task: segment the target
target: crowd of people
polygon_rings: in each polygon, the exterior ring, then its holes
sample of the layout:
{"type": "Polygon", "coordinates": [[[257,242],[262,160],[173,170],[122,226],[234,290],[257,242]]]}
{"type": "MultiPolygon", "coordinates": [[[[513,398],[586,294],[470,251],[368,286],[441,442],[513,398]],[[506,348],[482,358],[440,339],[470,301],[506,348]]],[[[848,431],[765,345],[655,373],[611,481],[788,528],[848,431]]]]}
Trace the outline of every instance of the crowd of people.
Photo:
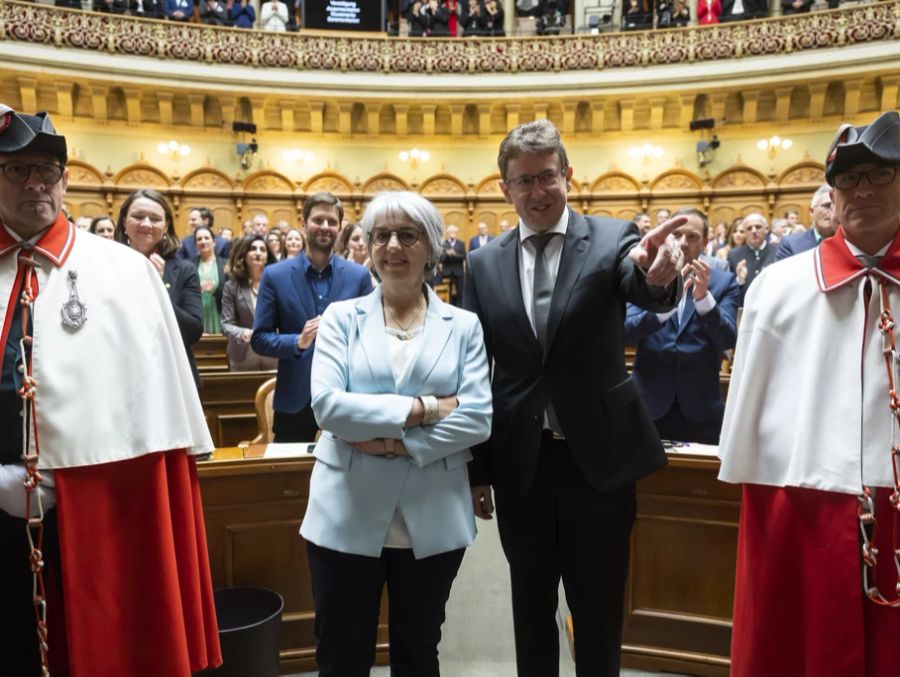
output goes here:
{"type": "MultiPolygon", "coordinates": [[[[196,20],[203,24],[280,32],[299,30],[302,22],[302,0],[260,0],[258,12],[252,0],[91,0],[90,7],[93,11],[183,22],[193,21],[196,6],[196,20]]],[[[506,35],[504,27],[505,13],[502,0],[400,0],[399,13],[406,23],[409,37],[502,37],[506,35]]],[[[625,0],[622,6],[620,24],[622,30],[636,30],[685,26],[693,20],[688,0],[625,0]]],[[[762,18],[770,15],[769,4],[760,0],[698,0],[696,23],[702,25],[762,18]]],[[[567,21],[570,11],[569,0],[519,0],[516,4],[516,17],[534,17],[534,31],[539,35],[554,35],[573,28],[567,21]]],[[[814,0],[781,0],[780,7],[783,15],[809,12],[815,4],[814,0]]],[[[79,9],[85,7],[81,0],[54,0],[57,6],[79,9]]],[[[838,8],[840,0],[827,0],[828,9],[838,8]]],[[[400,33],[398,21],[389,31],[400,33]]]]}
{"type": "Polygon", "coordinates": [[[190,346],[206,331],[225,331],[235,368],[277,367],[273,429],[275,443],[316,442],[308,502],[301,524],[311,575],[320,675],[366,675],[373,661],[381,595],[387,587],[392,672],[436,676],[444,608],[465,551],[476,536],[475,520],[495,517],[510,574],[516,660],[520,676],[556,674],[559,665],[558,594],[561,581],[571,608],[578,674],[618,675],[637,481],[667,464],[662,439],[719,445],[722,481],[743,484],[731,666],[736,677],[804,671],[893,676],[900,656],[897,568],[877,565],[878,550],[895,551],[900,490],[895,460],[900,411],[894,388],[897,358],[891,305],[900,300],[900,115],[891,111],[865,126],[843,125],[826,155],[826,182],[810,199],[807,230],[795,210],[772,222],[756,211],[725,227],[695,208],[665,209],[630,220],[584,216],[567,205],[574,173],[558,129],[546,118],[518,125],[499,144],[499,188],[518,218],[495,235],[482,222],[467,246],[427,198],[412,192],[382,192],[367,205],[360,224],[346,224],[342,202],[330,192],[313,193],[303,201],[301,231],[256,213],[236,239],[204,206],[188,210],[189,235],[180,240],[167,198],[153,189],[134,190],[120,208],[109,243],[104,220],[89,220],[81,232],[61,210],[67,184],[67,146],[45,114],[25,115],[0,105],[0,277],[6,298],[0,359],[0,416],[9,435],[0,438],[0,621],[14,631],[0,636],[0,656],[19,674],[47,674],[184,674],[221,663],[194,456],[212,448],[196,389],[190,346]],[[722,355],[736,350],[727,403],[718,379],[722,355]],[[632,375],[623,358],[626,342],[637,345],[632,375]],[[429,286],[437,280],[450,286],[450,304],[429,286]]]}

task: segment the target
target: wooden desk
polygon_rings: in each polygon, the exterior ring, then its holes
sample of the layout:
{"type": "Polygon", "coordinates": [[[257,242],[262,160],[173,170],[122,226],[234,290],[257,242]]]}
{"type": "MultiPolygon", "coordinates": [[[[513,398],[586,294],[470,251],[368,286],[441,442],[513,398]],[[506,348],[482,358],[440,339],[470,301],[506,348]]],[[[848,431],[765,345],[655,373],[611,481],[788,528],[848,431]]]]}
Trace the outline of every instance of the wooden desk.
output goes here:
{"type": "MultiPolygon", "coordinates": [[[[246,459],[241,448],[218,449],[210,460],[198,464],[213,585],[217,587],[248,585],[267,587],[280,593],[285,602],[280,643],[280,666],[282,674],[316,670],[315,656],[314,611],[305,543],[297,533],[308,502],[310,473],[315,459],[306,454],[288,458],[266,459],[260,455],[261,449],[251,448],[246,459]]],[[[387,612],[383,606],[376,648],[376,663],[387,664],[387,612]]]]}
{"type": "Polygon", "coordinates": [[[669,466],[637,483],[637,517],[632,536],[632,554],[626,596],[623,654],[623,666],[638,669],[726,677],[729,672],[732,611],[741,487],[718,482],[719,461],[715,457],[669,452],[669,466]]]}

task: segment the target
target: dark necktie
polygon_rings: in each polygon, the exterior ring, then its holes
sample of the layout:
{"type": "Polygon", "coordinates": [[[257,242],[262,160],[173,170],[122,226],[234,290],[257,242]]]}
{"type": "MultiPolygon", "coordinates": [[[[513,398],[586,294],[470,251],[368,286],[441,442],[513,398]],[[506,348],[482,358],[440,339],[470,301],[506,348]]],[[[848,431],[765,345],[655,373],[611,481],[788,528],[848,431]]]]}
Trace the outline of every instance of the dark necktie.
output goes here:
{"type": "MultiPolygon", "coordinates": [[[[555,282],[554,277],[551,273],[545,252],[546,246],[557,233],[546,233],[532,236],[528,238],[535,250],[532,309],[536,336],[543,350],[545,358],[549,348],[547,344],[547,328],[550,308],[555,282]]],[[[553,409],[552,402],[548,399],[546,407],[547,418],[551,429],[556,433],[562,436],[562,429],[553,409]]]]}

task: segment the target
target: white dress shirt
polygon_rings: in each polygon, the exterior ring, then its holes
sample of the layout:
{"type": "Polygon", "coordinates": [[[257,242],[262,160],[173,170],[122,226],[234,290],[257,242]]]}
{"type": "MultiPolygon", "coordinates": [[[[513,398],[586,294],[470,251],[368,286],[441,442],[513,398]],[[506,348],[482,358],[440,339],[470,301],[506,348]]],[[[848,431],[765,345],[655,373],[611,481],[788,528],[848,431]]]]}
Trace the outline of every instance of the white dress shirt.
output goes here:
{"type": "MultiPolygon", "coordinates": [[[[532,244],[524,244],[530,236],[542,233],[531,228],[520,219],[518,229],[520,262],[519,271],[521,290],[526,313],[533,332],[535,330],[532,305],[535,258],[535,251],[532,244]]],[[[568,225],[568,209],[564,209],[559,221],[545,232],[550,233],[561,233],[559,237],[551,238],[544,250],[544,256],[547,262],[549,271],[555,283],[560,263],[565,236],[568,225]]]]}

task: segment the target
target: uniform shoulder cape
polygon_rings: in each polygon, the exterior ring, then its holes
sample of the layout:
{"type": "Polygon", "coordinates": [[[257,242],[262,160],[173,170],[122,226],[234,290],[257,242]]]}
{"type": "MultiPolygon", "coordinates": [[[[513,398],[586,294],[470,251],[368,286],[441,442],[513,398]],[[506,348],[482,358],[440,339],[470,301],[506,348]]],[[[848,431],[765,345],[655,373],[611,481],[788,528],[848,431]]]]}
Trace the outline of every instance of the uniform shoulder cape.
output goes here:
{"type": "Polygon", "coordinates": [[[859,493],[862,481],[871,486],[894,486],[890,462],[891,432],[896,425],[889,410],[888,382],[878,327],[881,283],[887,286],[892,309],[900,316],[900,235],[895,239],[877,269],[867,269],[849,252],[842,230],[816,248],[767,267],[748,291],[739,333],[719,449],[721,460],[720,479],[727,482],[800,487],[854,494],[859,493]],[[866,304],[863,287],[869,279],[874,293],[866,304]]]}

